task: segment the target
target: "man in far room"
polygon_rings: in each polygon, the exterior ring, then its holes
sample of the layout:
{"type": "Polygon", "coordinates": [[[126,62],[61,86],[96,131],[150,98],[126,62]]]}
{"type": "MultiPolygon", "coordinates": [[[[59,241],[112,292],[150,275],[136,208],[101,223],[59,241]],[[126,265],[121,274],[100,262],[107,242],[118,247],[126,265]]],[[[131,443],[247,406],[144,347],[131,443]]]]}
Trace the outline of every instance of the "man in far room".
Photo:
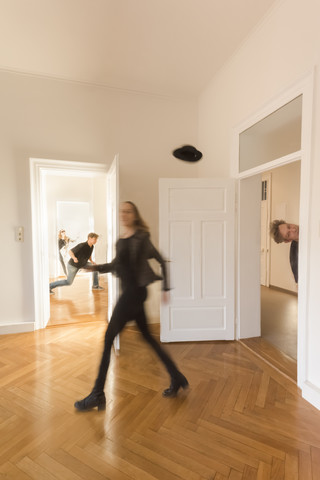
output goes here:
{"type": "Polygon", "coordinates": [[[291,267],[296,283],[298,283],[298,264],[299,242],[299,226],[295,224],[288,223],[283,220],[274,220],[270,225],[270,234],[276,243],[291,243],[290,250],[290,263],[291,267]]]}
{"type": "MultiPolygon", "coordinates": [[[[76,275],[80,269],[86,266],[88,262],[95,264],[91,257],[93,252],[94,246],[97,241],[99,236],[95,233],[89,233],[86,242],[81,243],[77,245],[69,251],[70,259],[67,265],[67,278],[63,280],[60,280],[50,283],[50,294],[54,294],[53,289],[57,287],[70,286],[73,282],[76,275]]],[[[99,286],[98,272],[93,272],[93,281],[92,290],[103,290],[103,287],[99,286]]]]}

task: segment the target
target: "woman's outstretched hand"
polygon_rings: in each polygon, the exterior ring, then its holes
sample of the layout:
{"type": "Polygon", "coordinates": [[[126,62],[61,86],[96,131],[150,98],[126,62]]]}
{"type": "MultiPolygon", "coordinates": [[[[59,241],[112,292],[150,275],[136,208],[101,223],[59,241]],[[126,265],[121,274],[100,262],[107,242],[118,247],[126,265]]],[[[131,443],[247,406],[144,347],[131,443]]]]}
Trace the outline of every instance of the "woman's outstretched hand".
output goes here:
{"type": "Polygon", "coordinates": [[[167,304],[169,303],[170,295],[169,291],[162,291],[162,299],[161,297],[162,303],[167,304]]]}
{"type": "Polygon", "coordinates": [[[90,272],[97,271],[98,269],[98,265],[96,264],[88,264],[86,265],[82,268],[90,272]]]}

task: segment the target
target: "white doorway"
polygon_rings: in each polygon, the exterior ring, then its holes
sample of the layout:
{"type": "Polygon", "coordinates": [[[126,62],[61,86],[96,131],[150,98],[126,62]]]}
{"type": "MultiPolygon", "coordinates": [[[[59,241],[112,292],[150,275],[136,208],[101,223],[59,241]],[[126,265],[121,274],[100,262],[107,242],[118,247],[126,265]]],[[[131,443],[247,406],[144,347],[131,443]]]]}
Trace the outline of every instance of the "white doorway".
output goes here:
{"type": "MultiPolygon", "coordinates": [[[[300,225],[300,189],[301,177],[300,170],[301,162],[297,161],[269,171],[272,181],[269,195],[269,211],[270,223],[274,220],[283,220],[289,223],[300,225]]],[[[297,294],[298,288],[289,261],[291,243],[284,243],[277,244],[270,236],[268,226],[269,246],[269,284],[274,287],[297,294]]]]}
{"type": "MultiPolygon", "coordinates": [[[[94,164],[53,160],[37,159],[30,159],[31,194],[32,206],[32,224],[33,246],[34,286],[35,312],[35,329],[44,328],[47,324],[50,317],[50,302],[48,286],[49,272],[49,249],[48,226],[48,218],[46,196],[46,180],[51,176],[60,176],[65,179],[67,178],[76,180],[78,178],[88,179],[97,178],[102,180],[106,186],[108,170],[107,166],[102,164],[94,164]]],[[[55,223],[54,230],[56,235],[57,226],[55,223]]],[[[106,223],[107,219],[105,214],[103,221],[106,223]]],[[[107,203],[107,198],[105,194],[105,203],[107,203]]],[[[56,244],[56,238],[53,239],[54,243],[56,244]]],[[[89,218],[89,224],[93,222],[89,218]]],[[[107,254],[105,250],[105,258],[107,254]]]]}
{"type": "Polygon", "coordinates": [[[297,368],[298,386],[303,387],[306,377],[306,353],[305,342],[307,327],[306,321],[307,315],[307,288],[309,223],[310,158],[312,122],[313,88],[313,72],[270,103],[266,107],[239,126],[235,131],[233,148],[234,168],[234,175],[238,178],[239,198],[238,223],[238,281],[237,320],[238,324],[237,333],[238,339],[260,336],[261,332],[260,325],[260,229],[261,214],[260,209],[261,174],[277,167],[301,160],[300,220],[300,230],[304,232],[299,241],[299,287],[298,322],[298,351],[297,368]],[[301,95],[301,145],[299,150],[292,151],[280,157],[260,158],[256,149],[255,156],[258,160],[258,164],[250,164],[242,169],[239,163],[239,149],[241,133],[249,130],[253,126],[295,99],[301,95]],[[259,206],[258,210],[253,207],[254,203],[259,206]],[[246,294],[250,290],[250,297],[246,294]]]}
{"type": "Polygon", "coordinates": [[[269,240],[268,283],[263,283],[263,277],[261,273],[261,338],[292,359],[297,359],[297,326],[298,286],[295,280],[290,264],[290,243],[283,243],[277,244],[269,235],[269,222],[275,220],[282,220],[299,225],[300,193],[300,162],[297,161],[271,170],[266,174],[262,174],[261,227],[261,251],[263,247],[264,237],[265,232],[263,219],[266,202],[268,213],[267,235],[269,240]],[[268,186],[263,183],[268,180],[268,186]]]}

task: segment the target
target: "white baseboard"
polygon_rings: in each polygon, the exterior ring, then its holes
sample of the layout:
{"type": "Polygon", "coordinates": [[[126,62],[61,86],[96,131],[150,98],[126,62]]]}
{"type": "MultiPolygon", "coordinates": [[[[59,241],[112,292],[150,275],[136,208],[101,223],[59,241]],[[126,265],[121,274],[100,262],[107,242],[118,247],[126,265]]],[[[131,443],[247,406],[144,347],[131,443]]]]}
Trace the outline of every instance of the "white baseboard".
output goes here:
{"type": "Polygon", "coordinates": [[[35,327],[35,323],[33,322],[19,322],[15,323],[0,323],[0,335],[8,334],[21,333],[29,332],[34,331],[35,327]]]}
{"type": "Polygon", "coordinates": [[[302,388],[302,397],[320,411],[320,389],[309,381],[307,381],[303,383],[302,388]]]}

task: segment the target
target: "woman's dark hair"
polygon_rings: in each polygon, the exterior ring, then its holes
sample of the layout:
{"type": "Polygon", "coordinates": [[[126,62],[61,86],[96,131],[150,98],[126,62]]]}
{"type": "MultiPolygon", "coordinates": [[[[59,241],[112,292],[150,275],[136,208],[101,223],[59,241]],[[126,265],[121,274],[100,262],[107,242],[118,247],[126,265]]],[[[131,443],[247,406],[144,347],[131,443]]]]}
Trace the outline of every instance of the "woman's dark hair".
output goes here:
{"type": "Polygon", "coordinates": [[[149,228],[148,226],[141,216],[139,211],[136,205],[131,201],[125,201],[122,203],[126,203],[130,205],[131,205],[134,211],[135,217],[135,226],[136,226],[138,230],[149,233],[149,228]]]}

